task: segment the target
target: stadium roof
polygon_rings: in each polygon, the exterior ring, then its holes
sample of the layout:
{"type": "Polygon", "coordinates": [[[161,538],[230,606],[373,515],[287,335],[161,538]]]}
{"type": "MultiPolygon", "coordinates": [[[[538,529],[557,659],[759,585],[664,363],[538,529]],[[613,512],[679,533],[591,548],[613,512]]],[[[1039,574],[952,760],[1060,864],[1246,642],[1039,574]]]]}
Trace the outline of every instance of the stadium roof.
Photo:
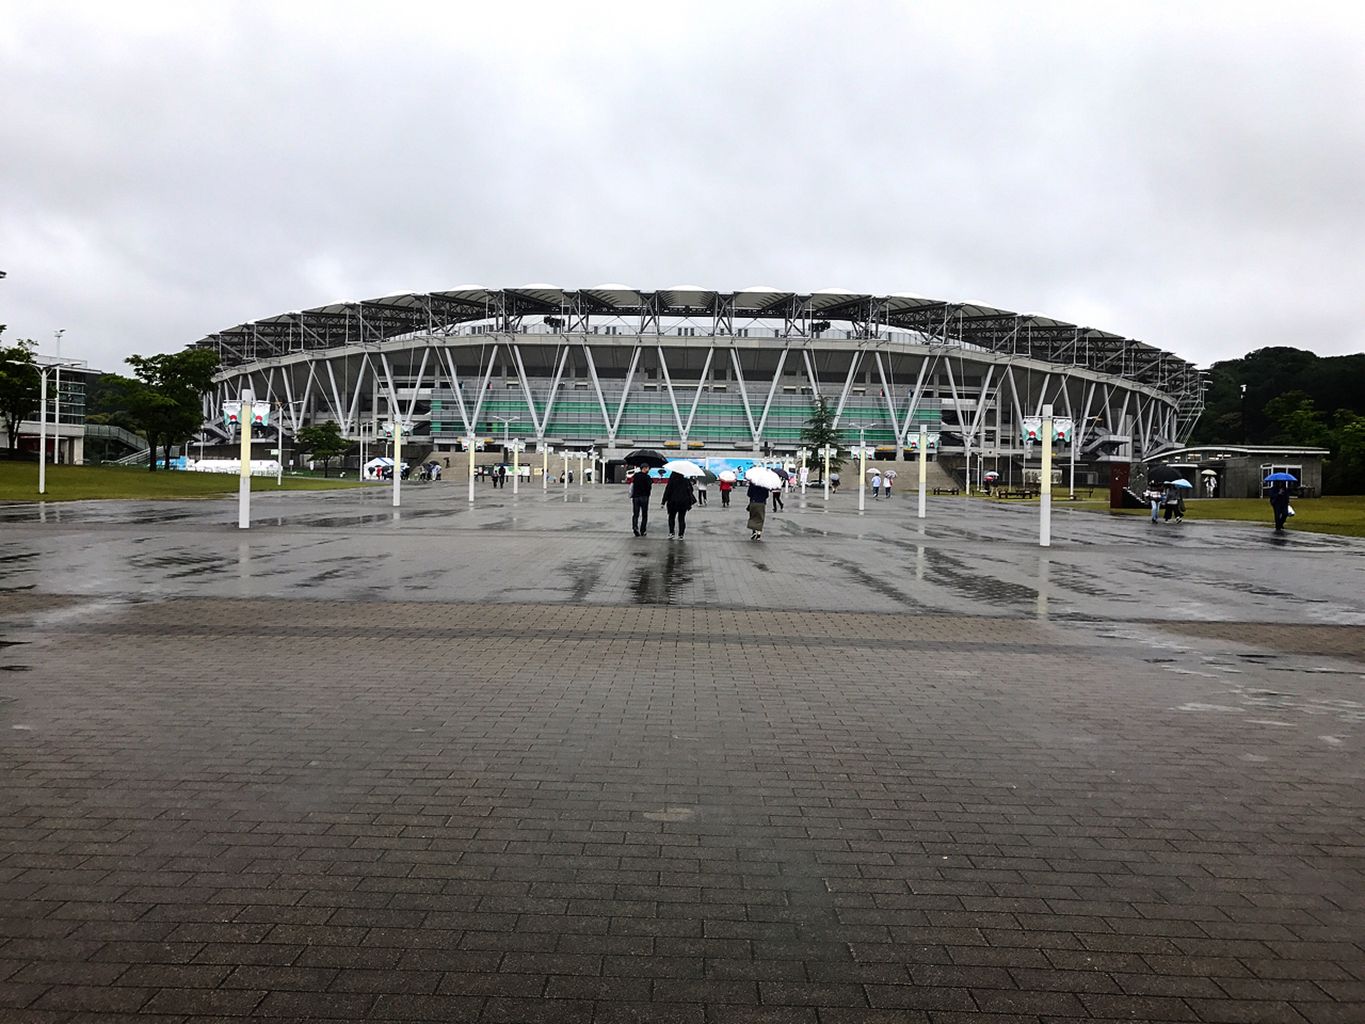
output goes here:
{"type": "Polygon", "coordinates": [[[534,283],[511,289],[471,285],[426,293],[404,293],[351,302],[334,303],[240,324],[209,335],[195,345],[215,348],[227,366],[265,358],[423,334],[446,335],[457,333],[462,325],[488,321],[493,331],[524,332],[523,320],[556,317],[570,334],[588,331],[590,321],[615,318],[634,320],[639,334],[672,333],[662,330],[663,320],[706,318],[715,335],[733,334],[735,320],[765,319],[785,322],[784,337],[812,336],[821,321],[849,324],[854,338],[878,339],[890,328],[918,333],[931,342],[965,344],[992,351],[1072,364],[1159,385],[1198,374],[1193,365],[1170,353],[1120,335],[1034,313],[1018,313],[976,300],[951,301],[904,293],[876,295],[832,288],[802,293],[758,284],[734,291],[716,291],[685,283],[651,291],[613,282],[572,291],[549,283],[534,283]]]}

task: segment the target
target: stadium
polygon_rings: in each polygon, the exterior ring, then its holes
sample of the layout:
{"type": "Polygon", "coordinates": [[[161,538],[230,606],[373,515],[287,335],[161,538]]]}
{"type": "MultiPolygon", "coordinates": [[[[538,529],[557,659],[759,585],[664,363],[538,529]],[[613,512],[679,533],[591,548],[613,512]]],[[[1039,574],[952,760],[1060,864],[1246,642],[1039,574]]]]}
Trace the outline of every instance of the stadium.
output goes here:
{"type": "Polygon", "coordinates": [[[981,467],[1022,474],[1039,453],[1025,442],[1027,422],[1047,405],[1073,422],[1072,453],[1080,483],[1104,482],[1108,463],[1130,464],[1182,446],[1202,409],[1202,379],[1194,365],[1156,347],[1106,331],[975,302],[826,290],[803,294],[764,286],[721,292],[687,285],[649,292],[614,283],[575,291],[534,283],[520,288],[467,287],[333,304],[240,324],[195,342],[218,353],[222,368],[205,406],[206,429],[227,440],[219,410],[248,387],[273,405],[286,433],[330,419],[356,442],[379,435],[390,416],[410,424],[411,443],[430,453],[496,447],[509,438],[563,450],[595,449],[609,465],[636,446],[686,450],[700,456],[793,457],[817,399],[826,399],[841,437],[876,447],[878,459],[912,457],[922,425],[936,435],[935,457],[951,475],[975,477],[981,467]]]}

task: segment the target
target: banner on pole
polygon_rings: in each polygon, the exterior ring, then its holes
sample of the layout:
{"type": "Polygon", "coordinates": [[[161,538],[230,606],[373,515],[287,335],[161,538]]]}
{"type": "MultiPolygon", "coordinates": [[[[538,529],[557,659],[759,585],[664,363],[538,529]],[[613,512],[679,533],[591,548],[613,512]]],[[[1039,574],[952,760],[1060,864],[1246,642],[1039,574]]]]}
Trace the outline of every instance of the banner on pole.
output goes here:
{"type": "MultiPolygon", "coordinates": [[[[940,433],[936,432],[926,434],[926,452],[936,452],[939,447],[940,433]]],[[[912,452],[918,453],[919,449],[919,434],[915,433],[908,436],[907,448],[912,452]]]]}
{"type": "Polygon", "coordinates": [[[1070,418],[1062,418],[1058,417],[1053,419],[1053,441],[1060,443],[1071,444],[1073,433],[1073,420],[1070,418]]]}
{"type": "Polygon", "coordinates": [[[241,401],[224,401],[222,408],[222,412],[224,424],[229,427],[234,427],[238,425],[240,421],[241,409],[241,401]]]}
{"type": "Polygon", "coordinates": [[[1021,424],[1021,440],[1024,445],[1032,445],[1041,442],[1042,422],[1042,417],[1023,417],[1021,424]]]}

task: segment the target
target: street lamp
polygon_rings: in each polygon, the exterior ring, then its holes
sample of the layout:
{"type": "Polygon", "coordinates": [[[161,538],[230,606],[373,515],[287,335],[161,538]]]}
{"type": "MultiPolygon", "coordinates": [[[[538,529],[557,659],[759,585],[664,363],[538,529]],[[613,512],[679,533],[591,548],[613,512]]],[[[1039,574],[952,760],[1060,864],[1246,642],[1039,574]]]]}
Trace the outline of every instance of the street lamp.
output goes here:
{"type": "MultiPolygon", "coordinates": [[[[39,495],[45,494],[47,399],[47,375],[50,370],[57,370],[58,376],[62,363],[54,363],[38,366],[40,377],[40,397],[39,436],[40,460],[38,490],[39,495]]],[[[75,368],[80,364],[74,363],[64,364],[69,368],[75,368]]],[[[60,401],[57,408],[60,410],[60,401]]]]}
{"type": "Polygon", "coordinates": [[[61,341],[66,329],[59,329],[54,332],[56,361],[55,388],[55,414],[54,429],[55,433],[54,442],[54,465],[61,462],[60,453],[61,401],[61,341]]]}
{"type": "Polygon", "coordinates": [[[520,417],[515,415],[510,417],[494,416],[489,417],[502,423],[504,427],[504,447],[507,447],[509,440],[509,432],[510,422],[519,421],[520,417]]]}
{"type": "Polygon", "coordinates": [[[806,493],[806,488],[808,476],[807,467],[807,463],[812,453],[810,448],[805,447],[800,447],[797,452],[801,465],[799,476],[802,496],[806,493]]]}
{"type": "Polygon", "coordinates": [[[868,451],[865,441],[865,434],[868,424],[851,422],[846,425],[848,429],[857,429],[859,433],[859,444],[856,453],[859,457],[859,499],[858,508],[861,513],[865,508],[865,490],[866,462],[868,451]]]}
{"type": "Polygon", "coordinates": [[[526,445],[525,441],[520,439],[505,441],[504,446],[512,451],[513,455],[513,489],[514,497],[518,495],[519,491],[519,453],[525,449],[526,445]]]}

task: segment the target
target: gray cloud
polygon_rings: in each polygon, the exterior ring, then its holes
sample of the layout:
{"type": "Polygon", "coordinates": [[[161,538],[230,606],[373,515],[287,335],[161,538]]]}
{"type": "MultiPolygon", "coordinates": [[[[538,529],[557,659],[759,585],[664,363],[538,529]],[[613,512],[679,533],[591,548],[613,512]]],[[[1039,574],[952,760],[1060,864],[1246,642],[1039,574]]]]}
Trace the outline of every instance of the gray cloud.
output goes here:
{"type": "Polygon", "coordinates": [[[477,283],[752,285],[914,292],[1049,313],[1140,338],[1202,363],[1276,343],[1331,353],[1365,350],[1358,300],[1365,218],[1362,184],[1365,20],[1350,4],[1095,4],[693,3],[677,9],[635,4],[29,4],[0,0],[0,269],[0,318],[14,338],[67,329],[64,351],[116,369],[129,352],[166,351],[239,321],[336,300],[477,283]]]}

